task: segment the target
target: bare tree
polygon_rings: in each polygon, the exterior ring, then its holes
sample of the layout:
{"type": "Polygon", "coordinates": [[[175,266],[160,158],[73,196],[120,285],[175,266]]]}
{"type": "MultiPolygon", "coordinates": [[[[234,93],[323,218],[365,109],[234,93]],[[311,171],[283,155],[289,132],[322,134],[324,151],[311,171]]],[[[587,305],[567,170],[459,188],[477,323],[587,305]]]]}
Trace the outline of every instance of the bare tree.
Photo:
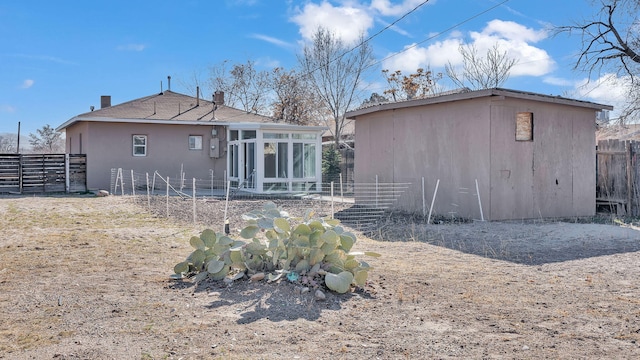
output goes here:
{"type": "Polygon", "coordinates": [[[390,74],[388,69],[382,70],[388,84],[388,89],[384,90],[384,94],[389,95],[393,101],[408,100],[427,97],[436,94],[437,81],[442,78],[442,74],[440,73],[434,75],[431,70],[427,69],[426,71],[422,68],[418,68],[415,73],[406,76],[399,70],[390,74]]]}
{"type": "Polygon", "coordinates": [[[200,97],[203,99],[207,99],[211,100],[213,92],[209,92],[208,94],[205,94],[205,89],[206,85],[209,80],[208,75],[202,71],[198,70],[191,73],[187,80],[181,79],[178,80],[179,84],[186,89],[188,94],[194,97],[198,94],[198,87],[200,90],[200,97]]]}
{"type": "Polygon", "coordinates": [[[5,135],[0,135],[0,153],[16,153],[17,151],[17,135],[13,134],[3,134],[5,135]]]}
{"type": "Polygon", "coordinates": [[[322,109],[319,105],[319,100],[304,77],[299,75],[295,70],[286,70],[282,68],[275,68],[271,74],[270,83],[273,90],[274,100],[272,104],[272,116],[276,119],[288,123],[300,125],[317,125],[318,119],[322,117],[321,113],[322,109]]]}
{"type": "Polygon", "coordinates": [[[456,86],[463,88],[468,88],[475,90],[499,87],[505,83],[509,76],[511,68],[517,63],[517,59],[509,58],[507,52],[501,52],[497,44],[488,50],[485,57],[479,56],[477,48],[473,45],[460,45],[459,50],[463,58],[463,64],[462,73],[458,73],[450,61],[445,67],[447,75],[456,86]]]}
{"type": "Polygon", "coordinates": [[[31,146],[33,151],[37,153],[55,153],[64,151],[64,144],[60,133],[55,131],[51,126],[47,124],[40,129],[37,129],[37,134],[31,133],[29,135],[29,142],[31,146]]]}
{"type": "Polygon", "coordinates": [[[243,64],[234,64],[229,69],[227,60],[211,69],[212,75],[210,81],[211,91],[214,92],[219,90],[225,92],[225,103],[230,106],[239,108],[251,113],[267,114],[268,110],[269,94],[265,90],[268,86],[269,75],[267,71],[260,71],[256,70],[254,61],[249,60],[243,64]]]}
{"type": "Polygon", "coordinates": [[[637,77],[640,73],[640,22],[639,12],[640,8],[640,0],[600,0],[600,10],[592,20],[584,20],[573,25],[556,27],[558,33],[580,34],[582,42],[581,50],[575,65],[575,69],[585,71],[589,74],[589,79],[594,73],[611,72],[620,77],[629,79],[628,104],[621,114],[621,122],[638,115],[640,111],[640,82],[637,77]]]}
{"type": "Polygon", "coordinates": [[[363,107],[368,106],[372,106],[384,103],[389,102],[389,99],[383,95],[381,95],[376,92],[375,92],[370,95],[369,99],[364,100],[362,104],[359,106],[363,107]]]}
{"type": "Polygon", "coordinates": [[[336,148],[338,148],[345,124],[345,115],[355,104],[358,99],[360,87],[362,83],[365,70],[369,68],[373,58],[371,49],[368,42],[360,41],[360,45],[352,49],[348,48],[339,37],[326,29],[319,27],[312,38],[312,42],[304,47],[303,54],[298,57],[302,70],[308,79],[314,91],[328,110],[330,116],[325,122],[332,130],[336,148]]]}

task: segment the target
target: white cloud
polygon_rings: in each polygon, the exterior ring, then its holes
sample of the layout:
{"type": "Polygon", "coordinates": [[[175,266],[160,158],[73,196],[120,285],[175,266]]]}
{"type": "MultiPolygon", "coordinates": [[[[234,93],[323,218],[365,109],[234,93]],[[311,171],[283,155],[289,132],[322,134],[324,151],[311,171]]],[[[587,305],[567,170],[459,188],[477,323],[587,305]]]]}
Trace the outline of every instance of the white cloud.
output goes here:
{"type": "MultiPolygon", "coordinates": [[[[381,15],[388,16],[396,16],[403,15],[413,9],[417,6],[424,2],[424,0],[405,0],[398,4],[392,4],[390,0],[372,0],[371,4],[371,8],[377,10],[381,15]]],[[[435,3],[435,0],[433,0],[428,3],[429,4],[435,3]]]]}
{"type": "Polygon", "coordinates": [[[250,34],[249,37],[264,41],[283,48],[291,48],[292,44],[276,38],[261,34],[250,34]]]}
{"type": "Polygon", "coordinates": [[[256,60],[255,63],[256,66],[272,69],[280,66],[280,62],[278,60],[270,58],[271,57],[261,57],[256,60]]]}
{"type": "Polygon", "coordinates": [[[46,55],[39,55],[17,54],[10,54],[9,56],[17,57],[32,60],[44,61],[51,62],[68,65],[76,65],[76,63],[60,58],[52,56],[46,55]]]}
{"type": "Polygon", "coordinates": [[[383,68],[392,71],[400,70],[404,73],[413,73],[419,68],[430,68],[433,70],[437,68],[444,68],[448,61],[457,62],[461,61],[461,56],[458,50],[461,41],[457,39],[449,39],[444,41],[433,44],[428,47],[422,47],[412,44],[405,47],[403,52],[399,54],[389,58],[383,62],[383,68]]]}
{"type": "Polygon", "coordinates": [[[298,9],[297,14],[290,19],[300,27],[300,33],[305,40],[311,40],[318,27],[324,27],[338,36],[347,44],[353,44],[359,39],[361,34],[366,33],[373,25],[373,18],[364,8],[346,4],[342,6],[335,6],[324,0],[321,4],[308,3],[302,9],[298,9]]]}
{"type": "MultiPolygon", "coordinates": [[[[475,36],[482,37],[496,37],[507,39],[511,41],[533,42],[534,43],[544,39],[548,37],[546,30],[534,30],[512,21],[504,21],[495,19],[489,22],[480,34],[475,36]]],[[[472,37],[477,33],[472,33],[472,37]]]]}
{"type": "Polygon", "coordinates": [[[555,68],[555,63],[546,51],[531,44],[544,39],[549,35],[543,30],[535,30],[510,21],[492,20],[481,32],[468,32],[470,41],[465,43],[462,33],[458,32],[453,33],[450,38],[443,41],[437,41],[426,47],[414,46],[404,47],[409,49],[384,61],[382,68],[400,70],[407,72],[413,72],[418,68],[430,67],[437,72],[444,71],[444,67],[449,61],[454,67],[462,65],[462,57],[459,52],[459,45],[473,45],[481,56],[497,44],[500,51],[506,51],[509,57],[518,60],[517,64],[513,67],[510,76],[541,76],[549,73],[555,68]]]}
{"type": "Polygon", "coordinates": [[[147,46],[143,44],[139,44],[131,43],[129,44],[119,45],[116,50],[123,51],[132,51],[139,52],[143,51],[146,47],[147,46]]]}
{"type": "Polygon", "coordinates": [[[4,105],[0,105],[0,112],[10,113],[14,113],[16,110],[16,108],[14,106],[3,104],[4,105]]]}
{"type": "Polygon", "coordinates": [[[22,89],[27,89],[31,87],[32,87],[35,82],[35,81],[31,79],[28,79],[24,80],[21,86],[22,89]]]}
{"type": "Polygon", "coordinates": [[[616,74],[608,73],[595,80],[581,79],[574,84],[575,87],[573,91],[577,98],[589,100],[595,102],[614,106],[615,118],[627,102],[627,96],[630,84],[630,79],[625,77],[617,77],[616,74]]]}
{"type": "Polygon", "coordinates": [[[574,82],[568,79],[561,78],[552,76],[548,76],[543,78],[543,82],[550,85],[566,87],[567,86],[573,86],[574,82]]]}
{"type": "MultiPolygon", "coordinates": [[[[412,34],[396,25],[393,25],[388,29],[406,37],[413,37],[413,35],[412,34]]],[[[381,24],[385,27],[389,26],[391,24],[379,18],[378,17],[375,21],[381,24]]]]}

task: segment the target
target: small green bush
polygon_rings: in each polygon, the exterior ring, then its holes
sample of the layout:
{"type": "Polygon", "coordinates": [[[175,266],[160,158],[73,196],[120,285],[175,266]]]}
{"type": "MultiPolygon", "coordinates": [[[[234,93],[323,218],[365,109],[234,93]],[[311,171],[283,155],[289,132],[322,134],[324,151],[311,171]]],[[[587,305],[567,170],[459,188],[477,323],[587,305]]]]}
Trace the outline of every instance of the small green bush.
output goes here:
{"type": "Polygon", "coordinates": [[[350,251],[356,241],[356,236],[340,226],[339,220],[314,218],[314,211],[308,210],[303,218],[291,218],[287,213],[282,211],[272,202],[268,202],[262,208],[243,215],[246,225],[240,232],[240,237],[245,240],[236,240],[208,229],[204,230],[199,237],[193,236],[189,241],[195,249],[186,260],[175,265],[173,278],[196,275],[193,280],[197,282],[208,278],[230,282],[249,276],[256,279],[266,278],[269,283],[283,279],[316,288],[322,286],[339,293],[346,293],[353,286],[364,286],[371,268],[366,262],[356,260],[356,255],[381,256],[374,252],[354,253],[350,251]]]}
{"type": "Polygon", "coordinates": [[[340,163],[341,165],[341,156],[340,152],[333,147],[330,147],[322,151],[322,173],[325,180],[330,182],[336,180],[339,176],[341,172],[340,163]]]}

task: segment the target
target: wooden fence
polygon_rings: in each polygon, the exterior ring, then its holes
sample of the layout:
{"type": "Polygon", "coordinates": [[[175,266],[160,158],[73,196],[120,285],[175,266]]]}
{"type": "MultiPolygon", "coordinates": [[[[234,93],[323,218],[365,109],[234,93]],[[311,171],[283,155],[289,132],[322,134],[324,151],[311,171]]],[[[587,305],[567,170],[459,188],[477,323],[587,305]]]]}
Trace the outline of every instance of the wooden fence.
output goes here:
{"type": "Polygon", "coordinates": [[[33,193],[67,192],[86,192],[86,155],[68,154],[0,154],[0,193],[14,193],[18,194],[33,193]]]}
{"type": "Polygon", "coordinates": [[[640,165],[637,161],[637,157],[640,153],[640,142],[629,140],[608,140],[598,141],[596,167],[597,171],[596,190],[596,207],[606,207],[619,215],[639,216],[640,212],[640,188],[638,182],[640,178],[640,165]]]}

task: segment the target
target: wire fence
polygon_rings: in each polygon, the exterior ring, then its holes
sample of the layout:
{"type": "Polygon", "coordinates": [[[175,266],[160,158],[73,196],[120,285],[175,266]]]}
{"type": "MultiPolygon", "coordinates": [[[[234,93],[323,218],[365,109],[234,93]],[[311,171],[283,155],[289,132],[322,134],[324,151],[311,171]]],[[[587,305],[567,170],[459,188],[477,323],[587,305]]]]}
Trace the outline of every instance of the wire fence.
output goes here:
{"type": "Polygon", "coordinates": [[[339,181],[321,184],[321,189],[309,191],[260,193],[244,188],[242,183],[233,186],[231,182],[220,179],[170,178],[156,172],[150,174],[121,169],[111,169],[110,194],[131,197],[137,202],[148,207],[150,211],[160,216],[202,223],[218,229],[225,229],[225,221],[231,220],[234,226],[239,226],[242,221],[242,214],[260,207],[264,201],[272,201],[292,216],[302,216],[307,209],[315,210],[317,216],[339,219],[342,223],[360,231],[366,232],[376,228],[377,224],[394,206],[401,198],[410,185],[409,183],[359,183],[339,181]]]}

